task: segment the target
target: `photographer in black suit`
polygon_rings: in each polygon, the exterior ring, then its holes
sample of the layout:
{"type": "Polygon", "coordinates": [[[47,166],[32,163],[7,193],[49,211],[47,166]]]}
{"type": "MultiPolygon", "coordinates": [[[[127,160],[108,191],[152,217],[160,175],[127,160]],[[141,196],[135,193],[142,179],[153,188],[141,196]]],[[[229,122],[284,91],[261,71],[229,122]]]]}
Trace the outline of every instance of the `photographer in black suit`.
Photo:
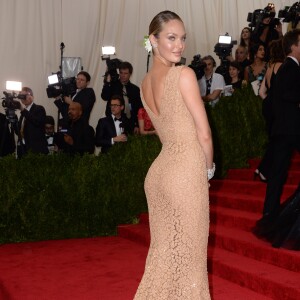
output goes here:
{"type": "Polygon", "coordinates": [[[130,78],[132,74],[133,70],[132,65],[128,62],[122,62],[119,66],[119,77],[116,81],[112,81],[109,73],[105,78],[101,96],[104,101],[107,101],[106,112],[105,111],[106,116],[110,116],[112,112],[109,105],[109,101],[113,95],[122,95],[124,100],[124,112],[131,122],[135,133],[139,133],[138,118],[137,120],[138,110],[143,107],[140,96],[140,90],[137,86],[130,82],[130,78]]]}
{"type": "Polygon", "coordinates": [[[0,157],[10,154],[14,153],[15,149],[15,144],[14,135],[12,131],[11,131],[9,127],[9,123],[5,114],[0,113],[0,157]]]}
{"type": "Polygon", "coordinates": [[[292,155],[294,150],[300,151],[300,69],[299,65],[300,59],[300,30],[296,29],[285,34],[283,38],[283,47],[286,57],[285,61],[278,70],[275,83],[273,105],[273,124],[271,132],[271,142],[273,149],[272,165],[270,170],[270,174],[268,178],[266,194],[263,213],[263,217],[257,224],[263,228],[269,227],[279,214],[280,210],[280,199],[287,174],[292,155]]]}
{"type": "Polygon", "coordinates": [[[259,21],[255,28],[251,34],[251,38],[250,42],[253,46],[253,44],[263,44],[266,51],[265,57],[265,61],[269,61],[269,46],[271,41],[276,40],[282,37],[282,25],[279,19],[275,18],[275,8],[273,4],[268,4],[263,10],[262,15],[259,16],[259,21]]]}
{"type": "Polygon", "coordinates": [[[116,143],[122,143],[127,142],[127,134],[132,132],[132,124],[126,116],[122,111],[124,110],[124,101],[122,97],[118,95],[113,95],[111,99],[108,103],[111,110],[111,115],[100,119],[96,128],[96,146],[101,147],[101,152],[105,153],[109,151],[110,147],[116,143]]]}
{"type": "Polygon", "coordinates": [[[19,121],[19,129],[22,137],[22,141],[18,141],[24,145],[18,145],[19,149],[23,149],[20,155],[24,154],[30,151],[34,153],[39,153],[48,154],[48,149],[44,129],[46,117],[46,112],[43,106],[34,103],[34,98],[32,89],[28,87],[23,87],[19,95],[24,95],[24,97],[21,101],[19,107],[21,111],[21,115],[19,121]]]}
{"type": "Polygon", "coordinates": [[[58,108],[63,118],[63,126],[67,126],[69,122],[68,114],[68,110],[69,106],[73,101],[81,104],[83,111],[82,117],[88,122],[89,122],[90,115],[94,105],[96,98],[95,93],[93,89],[88,87],[89,83],[90,83],[91,77],[88,72],[82,71],[77,74],[76,79],[76,85],[77,89],[75,93],[69,96],[64,96],[63,98],[59,97],[54,101],[55,104],[58,108]]]}

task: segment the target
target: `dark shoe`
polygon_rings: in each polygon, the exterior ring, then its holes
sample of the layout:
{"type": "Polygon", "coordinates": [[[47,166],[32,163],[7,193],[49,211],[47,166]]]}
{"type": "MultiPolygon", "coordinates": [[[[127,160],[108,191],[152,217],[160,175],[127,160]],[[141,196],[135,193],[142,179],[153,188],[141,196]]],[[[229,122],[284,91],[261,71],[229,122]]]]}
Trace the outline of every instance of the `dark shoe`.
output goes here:
{"type": "Polygon", "coordinates": [[[270,236],[274,230],[274,226],[276,221],[276,217],[272,216],[268,215],[270,214],[265,214],[262,218],[257,221],[255,226],[252,231],[258,238],[266,238],[270,237],[270,236]]]}

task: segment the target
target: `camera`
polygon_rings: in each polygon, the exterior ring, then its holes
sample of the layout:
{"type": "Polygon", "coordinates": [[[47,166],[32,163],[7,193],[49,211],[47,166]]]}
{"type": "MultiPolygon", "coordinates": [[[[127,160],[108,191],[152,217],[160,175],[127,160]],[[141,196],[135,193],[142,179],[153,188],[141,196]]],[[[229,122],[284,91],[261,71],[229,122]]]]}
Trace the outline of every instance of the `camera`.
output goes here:
{"type": "Polygon", "coordinates": [[[230,82],[229,69],[229,65],[230,61],[226,58],[231,55],[233,46],[237,44],[237,40],[232,40],[232,37],[227,33],[224,35],[220,35],[217,43],[214,48],[214,51],[221,61],[221,64],[217,67],[215,72],[220,74],[223,76],[226,83],[230,82]]]}
{"type": "Polygon", "coordinates": [[[55,98],[61,95],[64,96],[69,96],[72,94],[76,93],[77,86],[76,85],[76,81],[75,77],[66,78],[62,78],[61,73],[62,72],[58,72],[48,76],[48,80],[49,84],[46,90],[48,98],[55,98]]]}
{"type": "Polygon", "coordinates": [[[11,123],[16,123],[18,119],[16,114],[15,111],[16,109],[20,109],[20,102],[14,99],[19,99],[24,100],[26,99],[26,95],[24,95],[13,93],[9,93],[5,91],[3,91],[3,93],[5,97],[2,98],[2,105],[5,109],[5,113],[7,120],[11,123]]]}
{"type": "Polygon", "coordinates": [[[229,34],[227,32],[226,34],[222,36],[223,35],[219,36],[218,44],[217,42],[216,46],[215,44],[214,51],[219,58],[221,59],[221,63],[227,60],[226,57],[230,56],[232,51],[233,45],[234,45],[238,44],[236,40],[232,40],[231,36],[227,35],[229,34]]]}
{"type": "Polygon", "coordinates": [[[13,93],[9,93],[5,91],[3,91],[3,94],[6,96],[2,98],[2,106],[5,108],[12,110],[18,109],[20,108],[20,104],[19,101],[14,100],[17,99],[25,100],[27,95],[13,93]]]}
{"type": "Polygon", "coordinates": [[[196,75],[197,80],[201,79],[202,78],[204,74],[204,70],[206,66],[206,63],[202,61],[201,56],[200,54],[197,54],[193,56],[193,59],[188,67],[189,67],[194,70],[194,71],[196,75]]]}
{"type": "Polygon", "coordinates": [[[283,19],[282,21],[287,23],[291,22],[292,23],[292,27],[293,29],[296,28],[297,25],[300,20],[300,2],[295,2],[291,7],[287,6],[282,10],[279,10],[278,14],[278,18],[283,19]]]}
{"type": "Polygon", "coordinates": [[[121,60],[117,58],[113,59],[108,58],[106,59],[107,71],[105,72],[104,79],[105,81],[106,79],[109,74],[111,78],[111,82],[115,82],[119,79],[119,75],[118,71],[119,67],[120,66],[122,62],[121,60]]]}
{"type": "Polygon", "coordinates": [[[109,74],[111,78],[111,82],[115,82],[119,79],[119,75],[118,70],[122,62],[123,61],[117,58],[114,59],[110,59],[110,55],[115,55],[115,47],[111,46],[103,46],[102,49],[102,57],[101,55],[102,60],[105,60],[106,62],[107,69],[103,77],[104,77],[104,83],[107,82],[107,77],[109,74]]]}
{"type": "Polygon", "coordinates": [[[268,3],[268,5],[263,9],[257,9],[252,12],[254,13],[248,13],[247,20],[247,22],[251,22],[247,25],[252,28],[255,27],[256,27],[262,23],[263,19],[268,18],[273,18],[275,17],[274,4],[272,3],[268,3]]]}

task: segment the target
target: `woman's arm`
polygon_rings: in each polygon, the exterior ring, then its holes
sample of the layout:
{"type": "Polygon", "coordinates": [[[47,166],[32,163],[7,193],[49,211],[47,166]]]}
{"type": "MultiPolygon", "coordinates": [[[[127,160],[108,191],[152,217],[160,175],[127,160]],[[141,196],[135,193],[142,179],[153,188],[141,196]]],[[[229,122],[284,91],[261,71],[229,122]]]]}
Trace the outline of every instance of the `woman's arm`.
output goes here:
{"type": "Polygon", "coordinates": [[[264,77],[259,89],[259,96],[264,100],[266,98],[267,94],[267,89],[265,84],[266,82],[266,76],[264,77]]]}
{"type": "Polygon", "coordinates": [[[210,94],[206,96],[203,96],[202,100],[206,102],[210,102],[215,100],[220,97],[220,95],[222,91],[223,90],[219,90],[217,89],[215,90],[210,94]]]}
{"type": "Polygon", "coordinates": [[[249,81],[249,77],[248,73],[249,71],[249,67],[247,66],[244,71],[244,81],[245,79],[248,83],[249,81]]]}
{"type": "Polygon", "coordinates": [[[196,127],[198,139],[206,157],[207,169],[213,169],[213,145],[210,126],[209,125],[203,101],[201,97],[199,88],[194,71],[188,67],[184,67],[181,74],[179,83],[179,87],[185,103],[187,107],[193,118],[196,127]]]}
{"type": "Polygon", "coordinates": [[[138,119],[138,122],[141,136],[142,135],[152,135],[157,133],[155,132],[157,131],[153,130],[146,131],[144,125],[145,124],[144,119],[138,119]]]}

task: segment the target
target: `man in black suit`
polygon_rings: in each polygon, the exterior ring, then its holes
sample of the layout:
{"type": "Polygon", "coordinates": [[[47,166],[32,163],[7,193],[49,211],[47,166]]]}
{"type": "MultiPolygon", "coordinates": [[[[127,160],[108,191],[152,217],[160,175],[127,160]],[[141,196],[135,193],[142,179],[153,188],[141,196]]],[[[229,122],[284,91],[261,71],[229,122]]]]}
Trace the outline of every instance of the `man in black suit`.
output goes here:
{"type": "Polygon", "coordinates": [[[300,69],[299,65],[300,59],[300,30],[297,29],[286,33],[283,39],[283,48],[287,57],[284,63],[282,64],[277,73],[274,92],[273,109],[274,118],[271,135],[271,142],[273,146],[274,155],[272,161],[272,165],[268,179],[263,212],[263,217],[260,221],[261,224],[271,224],[276,218],[280,211],[280,199],[287,174],[292,155],[294,150],[300,151],[300,69]]]}
{"type": "Polygon", "coordinates": [[[39,153],[48,154],[48,149],[44,129],[46,117],[46,112],[43,106],[34,103],[34,98],[32,89],[28,87],[23,87],[19,95],[23,95],[20,104],[20,108],[21,112],[19,122],[19,128],[22,140],[20,141],[18,146],[21,153],[19,152],[20,156],[30,151],[34,153],[39,153]]]}
{"type": "Polygon", "coordinates": [[[132,132],[132,125],[128,118],[122,112],[124,109],[124,101],[122,96],[117,95],[113,95],[110,101],[108,102],[111,110],[111,115],[103,118],[99,119],[98,124],[96,130],[96,146],[101,147],[101,153],[107,153],[113,144],[118,143],[122,143],[127,142],[127,134],[132,132]]]}
{"type": "Polygon", "coordinates": [[[10,130],[9,121],[5,115],[1,113],[0,114],[0,157],[10,154],[12,154],[15,150],[15,143],[13,129],[12,131],[10,130]]]}
{"type": "Polygon", "coordinates": [[[89,122],[90,115],[94,105],[96,98],[95,93],[93,89],[88,87],[89,83],[90,83],[91,77],[88,72],[82,71],[77,74],[76,79],[76,84],[77,88],[76,92],[70,96],[65,96],[62,98],[60,97],[54,101],[55,104],[58,108],[62,116],[64,125],[68,124],[69,121],[68,116],[68,110],[69,106],[73,101],[80,103],[82,107],[83,113],[82,117],[88,122],[89,122]]]}
{"type": "Polygon", "coordinates": [[[138,110],[143,106],[141,100],[139,87],[130,82],[130,78],[132,74],[133,70],[132,65],[128,62],[122,62],[119,67],[119,79],[115,81],[111,81],[111,76],[108,74],[105,79],[102,91],[101,96],[104,101],[107,101],[106,112],[105,111],[106,116],[110,116],[112,112],[109,105],[109,101],[113,95],[122,95],[124,100],[124,112],[131,122],[135,133],[139,133],[138,118],[137,120],[138,110]]]}
{"type": "Polygon", "coordinates": [[[69,106],[68,112],[69,118],[69,126],[67,132],[61,132],[56,135],[54,142],[58,147],[59,149],[66,153],[73,154],[78,154],[82,155],[85,153],[93,154],[95,149],[95,144],[94,137],[95,133],[93,127],[89,125],[87,121],[83,116],[83,112],[81,104],[77,102],[72,102],[69,106]]]}

